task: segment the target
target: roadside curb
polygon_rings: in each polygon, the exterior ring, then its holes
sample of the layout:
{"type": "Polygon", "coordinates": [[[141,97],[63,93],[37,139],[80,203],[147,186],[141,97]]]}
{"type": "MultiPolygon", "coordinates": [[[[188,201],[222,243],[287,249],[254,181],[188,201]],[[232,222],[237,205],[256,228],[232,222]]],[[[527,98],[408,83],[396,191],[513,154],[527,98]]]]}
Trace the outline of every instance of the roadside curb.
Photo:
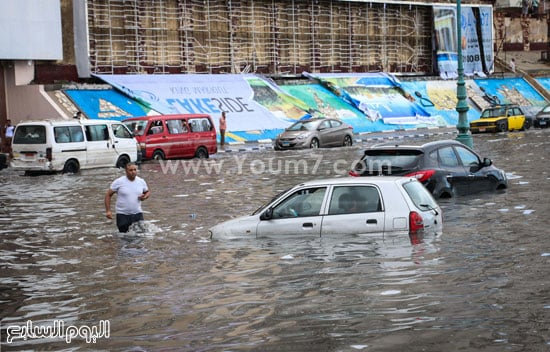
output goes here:
{"type": "MultiPolygon", "coordinates": [[[[386,141],[419,138],[439,135],[444,136],[457,135],[456,127],[436,128],[424,128],[386,131],[380,132],[368,132],[356,134],[354,137],[355,144],[362,143],[386,141]],[[376,136],[370,136],[374,134],[376,136]]],[[[271,138],[263,140],[250,142],[235,142],[227,143],[223,149],[218,145],[218,153],[231,153],[251,151],[274,150],[271,138]]]]}

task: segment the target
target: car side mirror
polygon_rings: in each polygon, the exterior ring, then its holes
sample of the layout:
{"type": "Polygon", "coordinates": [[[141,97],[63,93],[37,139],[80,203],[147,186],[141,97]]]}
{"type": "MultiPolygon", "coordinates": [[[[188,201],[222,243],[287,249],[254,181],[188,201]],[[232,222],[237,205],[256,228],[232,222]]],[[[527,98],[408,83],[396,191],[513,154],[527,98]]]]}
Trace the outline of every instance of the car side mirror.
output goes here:
{"type": "Polygon", "coordinates": [[[260,216],[260,220],[268,220],[272,219],[273,213],[273,208],[270,207],[264,211],[260,216]]]}
{"type": "Polygon", "coordinates": [[[484,158],[482,163],[482,167],[487,167],[492,165],[493,164],[491,159],[487,158],[484,158]]]}

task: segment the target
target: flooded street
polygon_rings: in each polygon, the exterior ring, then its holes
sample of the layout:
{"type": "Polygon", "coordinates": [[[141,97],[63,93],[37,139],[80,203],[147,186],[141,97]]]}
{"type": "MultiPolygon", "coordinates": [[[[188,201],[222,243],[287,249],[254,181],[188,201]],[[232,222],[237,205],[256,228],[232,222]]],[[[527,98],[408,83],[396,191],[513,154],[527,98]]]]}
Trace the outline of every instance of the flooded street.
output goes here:
{"type": "MultiPolygon", "coordinates": [[[[1,350],[218,351],[550,351],[550,129],[474,136],[474,149],[508,173],[508,190],[438,201],[444,210],[444,234],[412,246],[408,238],[375,238],[307,239],[210,241],[207,228],[227,219],[252,212],[279,192],[302,181],[345,174],[369,142],[349,148],[277,152],[267,149],[220,153],[207,161],[191,160],[168,163],[145,163],[138,174],[148,182],[152,197],[143,202],[145,227],[120,236],[114,222],[105,218],[103,198],[111,181],[124,173],[117,169],[86,170],[77,175],[46,175],[28,178],[9,169],[0,171],[0,296],[1,350]],[[96,327],[99,337],[87,343],[85,328],[67,344],[68,334],[25,335],[21,326],[96,327]]],[[[415,138],[419,141],[449,138],[436,135],[415,138]]]]}

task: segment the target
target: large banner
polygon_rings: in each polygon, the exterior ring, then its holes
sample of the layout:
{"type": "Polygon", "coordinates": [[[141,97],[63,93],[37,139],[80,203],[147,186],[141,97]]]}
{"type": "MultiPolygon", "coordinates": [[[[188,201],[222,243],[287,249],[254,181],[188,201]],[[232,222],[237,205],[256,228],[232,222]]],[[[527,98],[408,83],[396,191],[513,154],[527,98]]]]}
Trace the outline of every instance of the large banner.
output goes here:
{"type": "Polygon", "coordinates": [[[292,97],[285,97],[283,92],[279,92],[268,82],[264,81],[253,75],[236,75],[230,74],[224,75],[175,74],[171,75],[96,75],[120,91],[161,114],[196,113],[206,113],[211,115],[218,129],[218,117],[223,110],[227,113],[228,131],[272,130],[282,129],[288,126],[290,122],[301,118],[306,112],[291,102],[292,97]]]}
{"type": "Polygon", "coordinates": [[[492,9],[489,7],[481,7],[461,6],[462,17],[461,22],[461,38],[457,38],[457,17],[456,6],[452,7],[433,6],[434,22],[438,69],[441,77],[445,79],[457,77],[458,59],[458,44],[460,43],[462,51],[464,73],[468,76],[476,75],[484,77],[486,72],[493,72],[494,56],[492,42],[492,9]]]}
{"type": "Polygon", "coordinates": [[[388,74],[383,73],[343,74],[315,74],[303,73],[304,75],[317,80],[336,95],[362,112],[371,122],[381,121],[385,124],[393,124],[404,125],[408,124],[417,125],[427,124],[430,125],[437,124],[437,120],[420,105],[415,100],[410,93],[403,91],[401,84],[396,78],[388,74]]]}

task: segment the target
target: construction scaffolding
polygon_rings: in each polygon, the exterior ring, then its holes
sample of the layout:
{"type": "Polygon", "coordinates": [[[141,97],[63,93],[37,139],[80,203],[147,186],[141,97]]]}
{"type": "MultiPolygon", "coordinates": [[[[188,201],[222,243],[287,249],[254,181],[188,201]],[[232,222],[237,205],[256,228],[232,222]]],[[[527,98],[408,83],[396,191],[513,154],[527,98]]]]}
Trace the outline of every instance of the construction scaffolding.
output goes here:
{"type": "Polygon", "coordinates": [[[87,0],[91,70],[95,73],[253,73],[276,75],[286,74],[293,75],[306,71],[314,73],[335,72],[367,72],[372,71],[433,73],[432,30],[432,7],[425,6],[327,0],[321,1],[243,0],[239,1],[215,0],[87,0]]]}

